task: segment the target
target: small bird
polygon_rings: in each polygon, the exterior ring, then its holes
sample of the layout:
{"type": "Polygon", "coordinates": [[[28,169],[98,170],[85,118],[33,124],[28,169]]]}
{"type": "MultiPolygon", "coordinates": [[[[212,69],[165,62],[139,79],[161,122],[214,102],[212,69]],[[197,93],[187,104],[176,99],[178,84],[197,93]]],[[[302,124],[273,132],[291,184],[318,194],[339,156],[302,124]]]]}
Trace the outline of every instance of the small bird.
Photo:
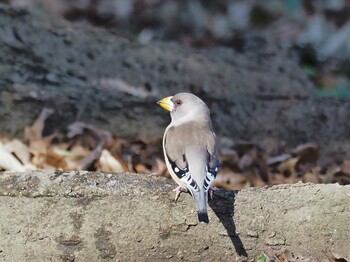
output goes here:
{"type": "Polygon", "coordinates": [[[208,192],[211,197],[212,188],[210,187],[217,174],[219,161],[218,160],[215,133],[213,132],[209,109],[203,101],[195,95],[188,93],[179,93],[175,95],[163,98],[157,102],[161,107],[169,111],[171,116],[171,122],[166,129],[163,138],[163,149],[166,165],[169,172],[174,181],[179,185],[176,189],[175,202],[183,191],[191,194],[196,203],[199,222],[209,223],[207,208],[208,192]]]}

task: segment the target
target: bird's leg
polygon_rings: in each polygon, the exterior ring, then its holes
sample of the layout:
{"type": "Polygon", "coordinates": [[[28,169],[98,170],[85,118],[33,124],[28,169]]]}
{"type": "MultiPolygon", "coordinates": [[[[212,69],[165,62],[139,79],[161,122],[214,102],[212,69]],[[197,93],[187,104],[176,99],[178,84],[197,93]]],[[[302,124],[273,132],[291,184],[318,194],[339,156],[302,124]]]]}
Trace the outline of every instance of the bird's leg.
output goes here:
{"type": "Polygon", "coordinates": [[[172,191],[176,192],[175,197],[175,201],[177,201],[180,196],[182,192],[188,192],[187,189],[179,186],[177,187],[172,191]]]}
{"type": "Polygon", "coordinates": [[[213,200],[213,192],[214,190],[218,190],[218,188],[216,187],[209,187],[208,192],[209,200],[213,200]]]}

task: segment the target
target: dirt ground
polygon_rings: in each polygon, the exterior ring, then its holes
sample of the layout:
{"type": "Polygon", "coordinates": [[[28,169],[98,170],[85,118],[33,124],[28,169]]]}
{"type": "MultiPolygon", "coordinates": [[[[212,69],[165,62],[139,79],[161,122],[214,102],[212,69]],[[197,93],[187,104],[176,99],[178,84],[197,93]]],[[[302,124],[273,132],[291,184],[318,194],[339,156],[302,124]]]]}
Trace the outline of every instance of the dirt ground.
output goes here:
{"type": "Polygon", "coordinates": [[[143,139],[147,141],[160,140],[169,116],[154,104],[158,99],[183,91],[193,92],[207,102],[211,110],[214,128],[218,136],[225,136],[233,139],[256,142],[268,137],[273,137],[283,141],[291,147],[308,142],[316,142],[321,148],[323,162],[342,161],[348,154],[350,146],[348,139],[350,103],[346,100],[317,97],[312,85],[297,63],[289,53],[270,42],[248,36],[241,40],[241,48],[237,50],[224,47],[198,50],[169,43],[158,43],[147,45],[131,42],[105,30],[77,25],[40,13],[31,13],[27,10],[0,5],[0,104],[0,116],[4,124],[0,124],[0,134],[12,137],[22,137],[24,128],[36,119],[44,107],[51,107],[55,112],[48,120],[46,133],[59,132],[75,121],[82,121],[108,130],[117,136],[128,139],[143,139]]]}

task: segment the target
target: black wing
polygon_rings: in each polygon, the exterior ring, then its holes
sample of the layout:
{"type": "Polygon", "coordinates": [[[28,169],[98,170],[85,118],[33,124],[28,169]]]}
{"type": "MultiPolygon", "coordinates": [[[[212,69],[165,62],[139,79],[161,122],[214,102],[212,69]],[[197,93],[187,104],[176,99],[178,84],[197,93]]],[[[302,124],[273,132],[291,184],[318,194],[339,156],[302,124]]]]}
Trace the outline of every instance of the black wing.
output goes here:
{"type": "MultiPolygon", "coordinates": [[[[208,164],[206,168],[207,173],[205,178],[203,187],[206,193],[207,191],[208,193],[208,189],[209,189],[211,184],[216,177],[219,165],[219,162],[217,158],[215,158],[214,163],[213,161],[212,165],[210,161],[208,161],[208,164]]],[[[211,157],[209,154],[209,158],[211,157]]]]}
{"type": "MultiPolygon", "coordinates": [[[[186,163],[186,167],[184,168],[180,168],[180,167],[176,165],[175,161],[173,161],[167,156],[168,159],[172,170],[179,179],[186,184],[189,189],[191,189],[190,192],[193,191],[198,191],[199,189],[198,185],[197,184],[190,175],[188,165],[186,159],[185,161],[186,163]]],[[[184,154],[183,157],[185,159],[185,156],[184,154]]]]}

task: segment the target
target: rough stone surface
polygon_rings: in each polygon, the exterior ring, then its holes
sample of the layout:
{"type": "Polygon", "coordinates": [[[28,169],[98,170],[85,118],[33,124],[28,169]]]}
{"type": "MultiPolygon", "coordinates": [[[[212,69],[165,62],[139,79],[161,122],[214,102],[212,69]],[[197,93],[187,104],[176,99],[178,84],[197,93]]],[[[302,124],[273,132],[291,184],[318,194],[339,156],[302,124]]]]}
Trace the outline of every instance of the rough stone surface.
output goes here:
{"type": "Polygon", "coordinates": [[[250,255],[256,256],[262,251],[268,254],[275,254],[279,251],[286,249],[292,252],[297,256],[311,257],[319,261],[323,261],[332,254],[338,254],[345,259],[350,259],[350,229],[348,221],[350,221],[350,186],[341,186],[336,184],[320,185],[299,183],[294,185],[281,185],[266,189],[267,188],[243,190],[236,196],[235,209],[235,221],[237,228],[238,236],[242,239],[245,248],[250,255]]]}
{"type": "Polygon", "coordinates": [[[234,192],[220,190],[215,192],[213,201],[209,203],[210,224],[198,224],[192,199],[189,195],[182,195],[178,202],[174,203],[172,190],[175,185],[168,179],[136,174],[118,174],[95,172],[43,172],[9,173],[0,173],[0,261],[165,261],[239,261],[252,260],[263,252],[269,254],[287,249],[300,256],[316,259],[324,258],[327,251],[348,255],[350,235],[348,224],[350,213],[349,203],[350,197],[350,186],[301,184],[276,186],[271,188],[252,189],[234,192]]]}

